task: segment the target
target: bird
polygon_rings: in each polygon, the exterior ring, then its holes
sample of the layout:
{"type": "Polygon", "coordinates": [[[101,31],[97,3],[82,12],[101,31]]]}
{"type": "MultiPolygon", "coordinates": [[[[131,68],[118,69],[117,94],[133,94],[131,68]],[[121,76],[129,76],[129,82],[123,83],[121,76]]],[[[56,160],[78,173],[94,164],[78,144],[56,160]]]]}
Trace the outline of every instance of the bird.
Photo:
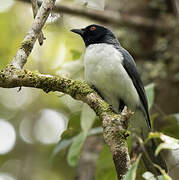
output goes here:
{"type": "MultiPolygon", "coordinates": [[[[78,29],[72,29],[71,31],[81,36],[84,42],[86,48],[84,56],[84,61],[85,81],[98,92],[101,97],[112,107],[115,113],[120,113],[123,109],[126,106],[135,113],[130,120],[129,125],[129,129],[132,135],[136,135],[140,137],[144,140],[148,137],[148,133],[152,130],[148,106],[148,102],[145,90],[138,70],[135,62],[133,58],[127,50],[122,47],[114,33],[109,29],[105,27],[100,25],[93,24],[84,28],[78,29]]],[[[166,170],[166,166],[165,162],[159,154],[156,158],[154,155],[156,145],[152,139],[152,141],[149,146],[149,150],[148,150],[152,160],[166,170]]],[[[144,162],[147,167],[147,162],[145,159],[144,162]]]]}

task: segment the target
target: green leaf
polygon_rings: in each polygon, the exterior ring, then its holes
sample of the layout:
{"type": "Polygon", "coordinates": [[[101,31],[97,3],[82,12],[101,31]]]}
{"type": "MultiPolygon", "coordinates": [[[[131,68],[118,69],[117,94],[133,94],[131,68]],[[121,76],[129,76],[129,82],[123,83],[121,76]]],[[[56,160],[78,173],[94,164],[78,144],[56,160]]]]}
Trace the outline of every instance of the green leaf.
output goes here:
{"type": "Polygon", "coordinates": [[[77,165],[78,161],[79,160],[82,147],[87,135],[86,134],[85,132],[82,132],[74,139],[73,143],[70,148],[67,156],[67,160],[69,164],[69,165],[73,166],[73,167],[77,165]]]}
{"type": "Polygon", "coordinates": [[[159,165],[155,164],[153,165],[157,168],[158,168],[163,176],[164,180],[172,180],[172,178],[168,175],[167,174],[165,171],[165,170],[162,169],[159,165]]]}
{"type": "Polygon", "coordinates": [[[152,113],[154,114],[150,114],[150,119],[152,127],[153,127],[154,122],[159,115],[158,113],[152,113]]]}
{"type": "Polygon", "coordinates": [[[175,125],[171,125],[169,124],[167,128],[167,126],[162,128],[162,132],[167,135],[170,136],[174,137],[175,138],[179,137],[179,133],[178,129],[179,131],[179,126],[175,125]]]}
{"type": "Polygon", "coordinates": [[[168,115],[165,119],[166,123],[167,122],[165,126],[162,126],[161,131],[165,134],[169,136],[175,137],[175,138],[179,137],[179,130],[178,132],[179,126],[179,114],[170,114],[172,115],[168,115]]]}
{"type": "MultiPolygon", "coordinates": [[[[59,142],[54,149],[52,153],[52,162],[54,158],[60,151],[61,151],[71,145],[77,137],[78,136],[75,136],[69,139],[64,139],[59,142]]],[[[92,129],[88,132],[88,136],[97,135],[102,133],[102,127],[97,127],[92,129]]]]}
{"type": "Polygon", "coordinates": [[[68,139],[73,137],[77,135],[81,132],[80,121],[80,112],[81,114],[80,110],[79,112],[72,113],[69,118],[68,126],[66,131],[64,131],[61,137],[63,138],[61,139],[68,139]]]}
{"type": "Polygon", "coordinates": [[[168,136],[163,134],[164,133],[154,132],[156,133],[152,132],[150,133],[149,134],[149,135],[146,141],[146,142],[151,139],[154,138],[159,138],[161,139],[163,143],[160,144],[157,148],[155,152],[156,157],[162,149],[174,149],[172,150],[177,149],[179,148],[179,140],[175,138],[171,137],[168,136]]]}
{"type": "Polygon", "coordinates": [[[154,102],[154,87],[155,87],[154,83],[152,83],[146,86],[145,87],[146,94],[148,99],[149,109],[151,108],[154,102]]]}
{"type": "Polygon", "coordinates": [[[84,103],[82,108],[81,119],[81,127],[83,131],[87,133],[92,126],[94,122],[96,115],[94,111],[85,103],[84,103]]]}
{"type": "Polygon", "coordinates": [[[52,153],[52,161],[54,157],[61,151],[66,148],[73,142],[74,138],[70,138],[72,139],[65,139],[59,142],[58,144],[54,149],[52,153]]]}
{"type": "Polygon", "coordinates": [[[91,128],[96,116],[95,114],[87,104],[83,104],[82,112],[81,115],[80,120],[81,118],[81,124],[82,132],[76,137],[75,138],[73,143],[70,148],[67,156],[67,160],[70,166],[76,166],[80,157],[81,150],[84,142],[88,134],[88,132],[90,129],[91,128]]]}
{"type": "Polygon", "coordinates": [[[109,179],[113,180],[117,180],[117,177],[114,164],[113,161],[111,153],[108,147],[105,145],[99,156],[97,163],[96,168],[95,180],[109,180],[109,179]]]}
{"type": "Polygon", "coordinates": [[[132,164],[130,168],[124,177],[123,180],[135,180],[136,178],[136,174],[139,161],[140,161],[141,155],[139,155],[136,161],[132,164]]]}

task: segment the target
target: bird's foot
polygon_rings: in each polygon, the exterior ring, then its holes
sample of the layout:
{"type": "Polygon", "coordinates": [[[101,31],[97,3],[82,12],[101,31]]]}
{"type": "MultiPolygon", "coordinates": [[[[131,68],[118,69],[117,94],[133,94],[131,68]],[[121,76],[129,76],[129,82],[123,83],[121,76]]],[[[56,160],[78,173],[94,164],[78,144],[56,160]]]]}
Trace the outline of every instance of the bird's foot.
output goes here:
{"type": "Polygon", "coordinates": [[[111,105],[109,105],[111,111],[115,113],[116,113],[113,106],[111,105]]]}

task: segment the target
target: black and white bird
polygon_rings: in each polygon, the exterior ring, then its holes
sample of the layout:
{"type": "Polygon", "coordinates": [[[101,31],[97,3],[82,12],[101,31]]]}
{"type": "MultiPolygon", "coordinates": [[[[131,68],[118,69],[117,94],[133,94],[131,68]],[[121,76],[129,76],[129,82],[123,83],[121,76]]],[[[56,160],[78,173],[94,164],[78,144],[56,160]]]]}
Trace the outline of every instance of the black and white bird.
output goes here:
{"type": "MultiPolygon", "coordinates": [[[[85,79],[90,86],[94,87],[104,100],[110,104],[113,108],[116,113],[120,113],[123,109],[125,105],[135,113],[129,123],[129,129],[133,134],[137,134],[139,136],[144,140],[148,135],[151,129],[151,126],[148,108],[148,103],[144,87],[135,63],[132,57],[127,50],[126,50],[121,46],[116,37],[112,32],[112,31],[102,26],[97,25],[93,24],[83,29],[72,29],[71,31],[80,35],[83,39],[86,47],[86,51],[84,57],[85,79]]],[[[159,164],[164,163],[161,159],[161,157],[153,157],[156,163],[158,162],[159,164]]],[[[154,148],[151,144],[151,148],[155,149],[154,148]]]]}

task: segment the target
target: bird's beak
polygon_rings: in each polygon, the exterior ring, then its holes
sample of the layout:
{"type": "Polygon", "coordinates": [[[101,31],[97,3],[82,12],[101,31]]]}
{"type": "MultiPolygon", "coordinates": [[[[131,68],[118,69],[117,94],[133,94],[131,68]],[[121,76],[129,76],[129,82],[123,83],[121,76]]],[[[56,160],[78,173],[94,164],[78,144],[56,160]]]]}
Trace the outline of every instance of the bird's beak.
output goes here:
{"type": "Polygon", "coordinates": [[[72,29],[71,31],[75,33],[81,35],[79,36],[83,36],[84,32],[84,30],[82,29],[72,29]]]}

